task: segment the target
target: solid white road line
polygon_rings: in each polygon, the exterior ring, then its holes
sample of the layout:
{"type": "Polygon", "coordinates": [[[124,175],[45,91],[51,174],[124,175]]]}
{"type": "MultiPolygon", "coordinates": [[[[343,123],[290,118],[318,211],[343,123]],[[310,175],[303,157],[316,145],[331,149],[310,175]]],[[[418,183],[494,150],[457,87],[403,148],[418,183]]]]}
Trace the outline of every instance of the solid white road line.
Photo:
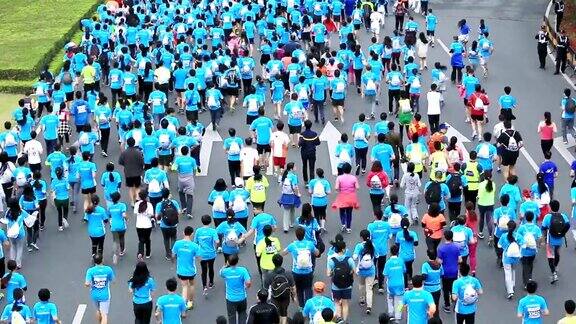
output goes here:
{"type": "Polygon", "coordinates": [[[436,38],[437,41],[443,49],[449,56],[450,54],[449,50],[448,48],[444,42],[439,38],[436,38]]]}
{"type": "Polygon", "coordinates": [[[565,145],[563,141],[562,137],[556,137],[554,140],[554,147],[560,154],[566,162],[570,165],[574,159],[573,155],[569,152],[568,148],[575,145],[574,141],[573,140],[569,138],[569,144],[565,145]]]}
{"type": "MultiPolygon", "coordinates": [[[[576,89],[576,84],[564,73],[560,72],[563,77],[570,86],[574,89],[576,89]]],[[[544,16],[549,17],[550,12],[552,7],[553,1],[551,0],[548,5],[544,16]]],[[[552,61],[554,65],[556,61],[556,60],[554,56],[552,55],[552,51],[550,50],[548,50],[548,56],[552,61]]]]}
{"type": "Polygon", "coordinates": [[[209,170],[210,158],[214,144],[214,142],[222,142],[222,139],[217,130],[212,130],[212,125],[211,123],[206,127],[204,135],[202,139],[202,144],[200,152],[200,167],[201,171],[197,176],[207,176],[209,170]]]}
{"type": "Polygon", "coordinates": [[[520,150],[520,152],[527,160],[535,172],[537,172],[539,171],[539,167],[532,157],[529,154],[523,146],[520,150]]]}
{"type": "Polygon", "coordinates": [[[77,308],[76,312],[72,321],[72,324],[81,324],[82,322],[82,320],[87,308],[87,305],[85,304],[79,304],[77,308]]]}

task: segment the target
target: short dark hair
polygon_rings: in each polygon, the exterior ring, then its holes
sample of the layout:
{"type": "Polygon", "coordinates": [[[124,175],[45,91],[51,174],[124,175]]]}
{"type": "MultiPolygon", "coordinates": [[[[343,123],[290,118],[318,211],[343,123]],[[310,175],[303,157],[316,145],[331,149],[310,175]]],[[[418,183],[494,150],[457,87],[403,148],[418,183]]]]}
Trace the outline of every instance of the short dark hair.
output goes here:
{"type": "Polygon", "coordinates": [[[531,280],[529,281],[528,281],[526,285],[526,289],[528,293],[533,294],[537,291],[538,286],[536,281],[531,280]]]}
{"type": "Polygon", "coordinates": [[[174,278],[170,278],[166,281],[165,286],[166,284],[166,289],[171,292],[175,292],[177,289],[177,280],[174,278]]]}
{"type": "Polygon", "coordinates": [[[44,302],[49,301],[51,295],[50,290],[46,288],[43,288],[38,291],[38,297],[40,301],[44,302]]]}
{"type": "Polygon", "coordinates": [[[567,314],[572,314],[575,312],[576,308],[576,304],[573,300],[569,299],[570,300],[566,300],[564,304],[564,308],[567,314]]]}

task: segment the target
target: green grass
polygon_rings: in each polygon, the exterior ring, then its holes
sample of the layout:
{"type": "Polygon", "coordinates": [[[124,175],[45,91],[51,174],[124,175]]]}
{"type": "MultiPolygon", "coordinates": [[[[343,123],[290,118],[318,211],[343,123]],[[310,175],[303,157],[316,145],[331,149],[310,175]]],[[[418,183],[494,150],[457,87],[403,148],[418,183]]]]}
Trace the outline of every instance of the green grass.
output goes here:
{"type": "Polygon", "coordinates": [[[3,124],[4,121],[11,119],[12,112],[17,105],[19,100],[24,96],[20,94],[16,94],[0,93],[0,122],[3,124]]]}
{"type": "Polygon", "coordinates": [[[31,69],[52,46],[92,7],[97,0],[0,0],[0,54],[0,68],[5,69],[31,69]]]}

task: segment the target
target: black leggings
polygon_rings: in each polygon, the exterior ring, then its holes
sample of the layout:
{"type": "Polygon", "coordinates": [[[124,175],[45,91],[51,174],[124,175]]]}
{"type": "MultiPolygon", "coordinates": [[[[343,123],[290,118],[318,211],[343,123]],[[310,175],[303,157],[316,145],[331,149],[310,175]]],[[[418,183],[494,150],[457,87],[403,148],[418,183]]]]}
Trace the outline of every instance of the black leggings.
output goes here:
{"type": "Polygon", "coordinates": [[[383,273],[386,260],[386,256],[379,256],[377,259],[376,265],[377,277],[378,287],[379,289],[383,289],[384,275],[383,273]]]}
{"type": "Polygon", "coordinates": [[[149,324],[151,320],[152,311],[153,309],[153,305],[152,301],[143,304],[139,304],[133,303],[133,309],[135,320],[135,324],[149,324]]]}
{"type": "Polygon", "coordinates": [[[393,111],[397,111],[399,110],[398,105],[399,107],[400,91],[401,90],[397,89],[395,90],[388,90],[388,107],[389,113],[392,113],[393,111]],[[396,102],[396,108],[397,109],[393,110],[393,105],[395,100],[396,102]]]}
{"type": "Polygon", "coordinates": [[[368,147],[364,147],[366,148],[355,148],[356,162],[357,167],[361,166],[362,171],[363,170],[366,170],[367,161],[367,157],[368,147]]]}
{"type": "MultiPolygon", "coordinates": [[[[240,177],[240,173],[241,165],[239,160],[237,161],[228,160],[228,168],[230,176],[231,182],[233,184],[235,183],[235,179],[236,177],[240,177]]],[[[190,213],[192,212],[190,211],[189,211],[190,213]]]]}
{"type": "Polygon", "coordinates": [[[104,129],[100,129],[100,133],[101,137],[100,141],[102,152],[103,152],[107,153],[108,149],[109,140],[110,134],[110,128],[106,128],[104,129]]]}
{"type": "Polygon", "coordinates": [[[209,279],[208,281],[210,285],[213,285],[214,281],[214,263],[215,259],[210,259],[208,260],[202,260],[200,261],[201,269],[201,275],[202,283],[204,288],[208,287],[207,283],[207,279],[209,279]]]}
{"type": "Polygon", "coordinates": [[[408,281],[410,281],[413,275],[413,264],[414,260],[410,260],[412,261],[405,261],[406,272],[404,278],[405,283],[405,287],[408,287],[408,281]]]}
{"type": "Polygon", "coordinates": [[[548,248],[553,249],[553,258],[548,258],[548,262],[549,266],[551,272],[554,273],[556,272],[556,268],[558,265],[560,261],[560,246],[551,246],[548,248]]]}
{"type": "Polygon", "coordinates": [[[462,67],[452,67],[451,77],[451,81],[457,83],[461,83],[462,79],[462,67]]]}
{"type": "Polygon", "coordinates": [[[151,242],[150,237],[152,229],[153,228],[136,228],[138,239],[138,253],[139,255],[148,257],[151,253],[151,242]]]}
{"type": "Polygon", "coordinates": [[[92,249],[91,247],[91,252],[93,256],[97,254],[101,256],[103,255],[103,246],[104,248],[105,234],[104,236],[98,237],[90,237],[91,241],[92,249]]]}
{"type": "Polygon", "coordinates": [[[45,199],[43,199],[38,201],[39,205],[39,212],[40,226],[43,227],[44,227],[45,222],[46,218],[46,214],[47,200],[45,199]]]}
{"type": "Polygon", "coordinates": [[[444,303],[444,307],[450,307],[451,303],[451,298],[452,288],[453,282],[457,279],[455,278],[443,278],[441,279],[442,283],[442,292],[444,303]]]}
{"type": "Polygon", "coordinates": [[[57,210],[58,216],[58,226],[61,227],[63,226],[63,219],[68,219],[69,201],[69,199],[65,199],[61,200],[55,199],[54,204],[57,210]]]}
{"type": "Polygon", "coordinates": [[[373,212],[375,213],[380,210],[381,210],[381,204],[384,197],[384,193],[380,194],[370,194],[370,199],[372,204],[373,212]]]}

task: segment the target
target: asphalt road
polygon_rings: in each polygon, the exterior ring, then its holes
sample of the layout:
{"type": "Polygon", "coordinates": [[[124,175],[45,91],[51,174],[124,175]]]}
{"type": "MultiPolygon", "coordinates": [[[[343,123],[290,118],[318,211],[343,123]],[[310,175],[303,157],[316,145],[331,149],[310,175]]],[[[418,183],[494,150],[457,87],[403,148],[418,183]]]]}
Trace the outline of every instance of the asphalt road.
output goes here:
{"type": "MultiPolygon", "coordinates": [[[[487,19],[496,51],[490,63],[491,76],[481,82],[495,103],[504,86],[511,85],[520,105],[515,125],[524,138],[527,153],[539,164],[542,159],[536,127],[544,111],[550,110],[559,126],[559,103],[562,89],[568,85],[563,78],[551,74],[551,60],[547,71],[538,70],[534,33],[538,30],[547,2],[542,0],[534,1],[510,0],[487,0],[480,3],[474,0],[433,0],[429,2],[439,19],[437,36],[448,45],[453,35],[457,32],[456,23],[460,18],[467,18],[475,36],[479,18],[487,19]]],[[[41,235],[39,252],[25,253],[23,273],[29,282],[27,301],[35,302],[37,290],[45,286],[51,289],[54,302],[58,304],[61,319],[66,323],[71,323],[79,304],[89,304],[82,323],[93,323],[95,308],[90,304],[89,293],[83,286],[85,269],[90,266],[90,243],[85,226],[81,221],[82,214],[70,216],[71,229],[57,233],[56,211],[49,204],[47,227],[41,235]]],[[[484,286],[485,295],[481,296],[477,323],[516,322],[516,305],[523,292],[518,283],[516,298],[511,301],[506,300],[503,271],[497,268],[493,250],[482,241],[478,249],[478,276],[484,286]]],[[[576,282],[570,280],[571,265],[575,260],[574,243],[570,238],[569,249],[562,249],[563,257],[559,268],[560,282],[552,287],[548,281],[549,272],[543,252],[539,255],[534,272],[534,279],[540,283],[539,293],[546,297],[552,314],[548,322],[559,319],[563,311],[563,300],[574,297],[576,282]]],[[[127,235],[127,254],[114,269],[118,280],[112,285],[112,305],[110,311],[110,323],[133,322],[131,298],[126,285],[136,261],[137,238],[132,217],[127,235]]],[[[228,172],[224,162],[226,158],[220,142],[214,144],[208,177],[198,177],[193,214],[198,216],[210,212],[207,197],[217,177],[228,179],[228,172]]],[[[198,286],[196,308],[188,313],[187,323],[212,322],[219,315],[225,315],[224,287],[220,280],[216,278],[216,287],[206,299],[202,297],[198,286]]],[[[153,255],[148,264],[159,286],[156,296],[164,293],[164,280],[175,275],[175,265],[164,260],[161,233],[156,231],[152,233],[153,255]]],[[[446,96],[447,104],[441,118],[470,138],[470,126],[464,122],[462,105],[454,87],[449,86],[446,96]]],[[[367,190],[363,186],[359,195],[362,208],[354,212],[353,233],[345,236],[350,248],[359,240],[358,233],[372,218],[367,190]]],[[[571,180],[568,176],[569,165],[554,151],[554,158],[560,169],[555,192],[566,212],[569,205],[569,191],[571,180]]],[[[346,124],[334,124],[342,132],[349,132],[363,102],[355,93],[354,89],[350,89],[347,101],[346,124]]],[[[248,131],[244,124],[244,114],[239,112],[234,115],[227,114],[221,123],[219,133],[224,138],[229,127],[236,127],[240,136],[248,136],[248,131]]],[[[357,305],[358,293],[354,289],[351,310],[350,323],[377,323],[376,314],[367,317],[357,305]]],[[[517,166],[521,187],[526,187],[535,181],[535,172],[523,155],[517,166]]],[[[274,203],[279,195],[279,189],[272,180],[266,209],[281,221],[281,209],[274,203]]],[[[255,282],[257,273],[252,248],[247,246],[240,254],[240,262],[250,270],[255,282]]],[[[448,66],[449,57],[439,45],[429,51],[429,66],[437,60],[448,66]]],[[[338,213],[329,210],[326,241],[339,231],[338,213]]],[[[324,142],[318,149],[317,166],[330,171],[327,147],[324,142]]],[[[118,148],[112,143],[109,158],[95,157],[101,173],[106,161],[117,161],[118,148]]],[[[417,259],[414,266],[416,274],[425,258],[425,243],[417,247],[417,259]]],[[[375,295],[374,313],[386,310],[385,296],[375,295]]],[[[315,279],[327,281],[324,272],[326,258],[321,258],[315,279]]],[[[105,245],[105,263],[111,263],[112,238],[107,237],[105,245]]],[[[296,161],[300,166],[299,150],[290,147],[288,160],[296,161]]],[[[293,234],[277,233],[285,247],[292,240],[293,234]]],[[[390,34],[394,19],[388,16],[383,34],[390,34]]],[[[200,226],[199,216],[192,220],[181,222],[180,229],[185,225],[200,226]]],[[[493,105],[489,111],[491,129],[498,113],[493,105]]],[[[254,302],[257,289],[253,287],[249,293],[249,304],[254,302]]],[[[209,122],[209,116],[203,113],[200,118],[206,126],[209,122]]],[[[430,84],[429,73],[425,73],[424,90],[430,84]]],[[[451,316],[440,314],[447,324],[454,321],[451,316]]],[[[223,259],[219,255],[216,264],[217,269],[223,265],[223,259]]],[[[171,186],[176,189],[176,177],[171,174],[171,186]]],[[[424,26],[422,16],[416,16],[420,26],[424,26]]],[[[319,124],[313,127],[319,133],[323,130],[319,124]]],[[[466,145],[470,151],[477,143],[470,143],[466,145]]],[[[287,257],[284,264],[289,267],[292,261],[287,257]]],[[[368,37],[363,34],[364,44],[368,44],[368,37]]],[[[388,108],[380,104],[378,112],[388,108]]],[[[495,176],[496,181],[501,184],[501,177],[495,176]]],[[[419,211],[423,214],[425,206],[421,205],[419,211]]],[[[384,94],[381,102],[388,102],[384,94]]],[[[420,107],[426,107],[423,99],[420,107]]]]}

